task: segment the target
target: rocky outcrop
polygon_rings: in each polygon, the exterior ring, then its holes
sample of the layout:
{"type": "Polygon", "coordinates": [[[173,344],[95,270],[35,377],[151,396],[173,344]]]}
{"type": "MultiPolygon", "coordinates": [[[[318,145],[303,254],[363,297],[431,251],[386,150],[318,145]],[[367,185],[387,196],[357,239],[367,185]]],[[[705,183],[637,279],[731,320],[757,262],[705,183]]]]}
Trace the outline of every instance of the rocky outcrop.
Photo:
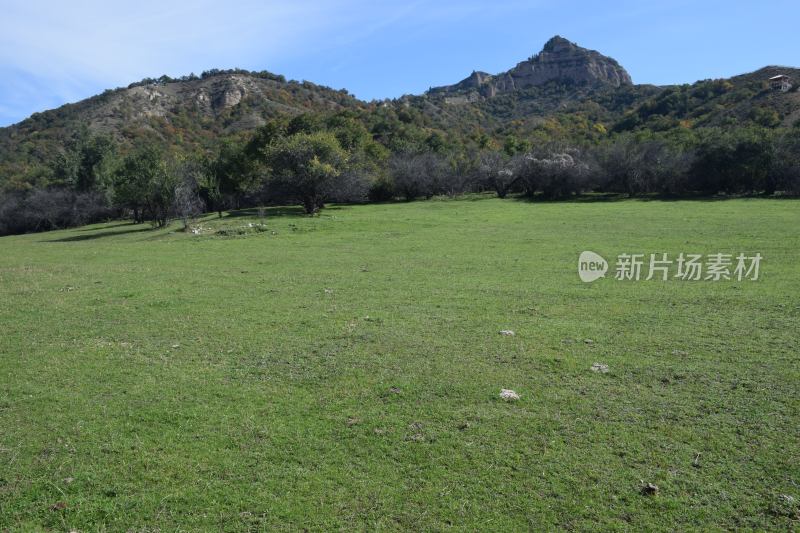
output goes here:
{"type": "Polygon", "coordinates": [[[616,87],[633,84],[630,75],[617,61],[596,51],[583,48],[559,36],[555,36],[547,42],[541,52],[527,60],[519,63],[509,71],[493,76],[483,72],[473,72],[469,77],[454,85],[431,89],[430,93],[461,94],[475,91],[485,97],[489,97],[547,83],[554,80],[565,81],[583,85],[596,85],[616,87]]]}
{"type": "Polygon", "coordinates": [[[248,93],[248,80],[241,76],[232,76],[223,80],[223,83],[217,86],[213,100],[213,107],[216,109],[227,109],[238,105],[241,101],[248,93]]]}

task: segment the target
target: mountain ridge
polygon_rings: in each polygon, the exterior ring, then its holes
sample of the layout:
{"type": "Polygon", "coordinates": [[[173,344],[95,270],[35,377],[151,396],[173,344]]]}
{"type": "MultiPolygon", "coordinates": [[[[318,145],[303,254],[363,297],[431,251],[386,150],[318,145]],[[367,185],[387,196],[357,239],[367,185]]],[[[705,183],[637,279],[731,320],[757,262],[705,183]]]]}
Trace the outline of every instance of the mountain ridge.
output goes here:
{"type": "Polygon", "coordinates": [[[540,52],[505,72],[494,75],[480,71],[473,71],[471,75],[456,84],[433,88],[428,91],[429,94],[462,94],[466,92],[474,91],[483,97],[491,98],[500,94],[522,90],[534,86],[539,86],[551,81],[568,81],[576,84],[617,87],[633,84],[632,79],[628,73],[617,61],[594,50],[586,49],[560,36],[556,35],[547,41],[540,52]]]}
{"type": "MultiPolygon", "coordinates": [[[[623,131],[641,128],[661,129],[680,125],[721,126],[743,120],[773,126],[800,122],[800,95],[795,88],[789,93],[772,92],[765,86],[767,74],[787,72],[798,85],[800,70],[773,66],[721,80],[701,80],[694,84],[659,86],[635,84],[627,72],[616,60],[555,35],[542,50],[504,73],[493,75],[477,71],[457,84],[432,89],[423,94],[366,102],[346,92],[305,81],[288,80],[276,74],[235,69],[210,71],[198,77],[147,79],[54,109],[36,113],[16,124],[0,128],[0,191],[10,180],[20,184],[45,182],[46,169],[81,128],[112,137],[126,147],[151,140],[183,153],[214,152],[222,139],[247,135],[272,118],[310,113],[331,113],[349,110],[371,116],[372,129],[385,113],[400,124],[415,123],[426,134],[464,138],[457,142],[468,145],[485,136],[501,143],[507,135],[578,135],[595,138],[607,131],[623,131]]],[[[383,134],[374,129],[376,139],[383,134]]]]}

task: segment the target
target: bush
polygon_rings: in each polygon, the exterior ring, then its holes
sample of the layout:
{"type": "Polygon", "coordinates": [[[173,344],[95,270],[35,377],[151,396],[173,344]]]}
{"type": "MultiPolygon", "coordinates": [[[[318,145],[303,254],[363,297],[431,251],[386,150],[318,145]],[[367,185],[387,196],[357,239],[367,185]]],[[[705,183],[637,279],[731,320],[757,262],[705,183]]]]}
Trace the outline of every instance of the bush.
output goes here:
{"type": "Polygon", "coordinates": [[[765,192],[771,195],[776,189],[776,184],[773,180],[774,173],[772,168],[775,158],[771,132],[763,129],[749,128],[727,132],[712,130],[698,145],[696,158],[691,166],[690,173],[694,185],[704,192],[711,193],[723,192],[736,193],[765,192]]]}
{"type": "Polygon", "coordinates": [[[11,194],[0,200],[0,235],[5,235],[67,228],[109,219],[119,214],[109,206],[106,196],[98,192],[88,192],[80,193],[66,189],[35,189],[26,193],[11,194]]]}
{"type": "Polygon", "coordinates": [[[385,176],[381,176],[371,184],[368,193],[368,199],[372,202],[385,202],[393,199],[395,195],[394,185],[390,178],[385,176]]]}
{"type": "Polygon", "coordinates": [[[673,194],[686,192],[691,189],[688,178],[688,172],[694,157],[692,152],[681,147],[671,145],[665,140],[658,138],[650,138],[638,139],[629,133],[615,138],[612,142],[596,148],[596,156],[598,167],[598,179],[595,186],[607,191],[625,193],[631,196],[639,194],[658,192],[673,194]]]}
{"type": "Polygon", "coordinates": [[[436,194],[445,192],[445,181],[450,172],[449,166],[445,158],[437,154],[431,153],[401,153],[390,157],[389,168],[396,194],[409,201],[419,197],[429,198],[436,194]]]}

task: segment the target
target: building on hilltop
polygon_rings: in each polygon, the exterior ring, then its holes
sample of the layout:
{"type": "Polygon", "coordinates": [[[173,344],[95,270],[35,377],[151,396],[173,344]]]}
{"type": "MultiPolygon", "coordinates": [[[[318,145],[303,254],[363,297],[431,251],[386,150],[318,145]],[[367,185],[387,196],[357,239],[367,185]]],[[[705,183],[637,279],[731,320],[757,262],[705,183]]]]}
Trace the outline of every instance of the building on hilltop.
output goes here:
{"type": "Polygon", "coordinates": [[[769,78],[770,88],[774,90],[778,90],[782,92],[786,92],[790,90],[792,86],[790,77],[786,75],[781,74],[769,78]]]}

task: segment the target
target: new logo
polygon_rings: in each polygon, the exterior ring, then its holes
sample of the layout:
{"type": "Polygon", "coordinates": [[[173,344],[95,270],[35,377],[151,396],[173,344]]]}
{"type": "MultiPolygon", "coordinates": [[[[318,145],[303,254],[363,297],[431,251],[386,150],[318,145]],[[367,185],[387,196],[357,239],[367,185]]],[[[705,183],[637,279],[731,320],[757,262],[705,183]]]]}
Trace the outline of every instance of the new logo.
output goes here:
{"type": "Polygon", "coordinates": [[[592,282],[604,276],[608,269],[608,263],[602,256],[590,251],[585,251],[580,254],[579,259],[578,271],[580,279],[584,282],[592,282]]]}

